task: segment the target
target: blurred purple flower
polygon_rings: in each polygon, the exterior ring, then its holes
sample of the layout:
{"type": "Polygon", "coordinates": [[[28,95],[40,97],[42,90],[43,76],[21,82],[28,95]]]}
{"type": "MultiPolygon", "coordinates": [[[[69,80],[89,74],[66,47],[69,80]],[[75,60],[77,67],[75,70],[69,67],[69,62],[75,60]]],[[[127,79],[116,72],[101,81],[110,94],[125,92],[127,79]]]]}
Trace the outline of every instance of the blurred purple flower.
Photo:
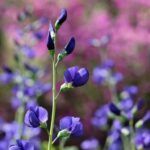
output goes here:
{"type": "Polygon", "coordinates": [[[149,130],[141,129],[142,130],[138,130],[135,136],[135,144],[137,148],[141,147],[146,148],[150,148],[150,131],[149,130]]]}
{"type": "Polygon", "coordinates": [[[23,140],[17,140],[16,143],[18,144],[14,145],[11,145],[9,148],[9,150],[36,150],[33,144],[27,141],[23,140]]]}
{"type": "Polygon", "coordinates": [[[81,143],[81,149],[84,150],[98,150],[100,146],[99,147],[99,143],[97,139],[93,138],[86,140],[81,143]]]}
{"type": "Polygon", "coordinates": [[[94,116],[91,121],[92,121],[92,123],[95,127],[103,129],[103,128],[107,127],[108,123],[108,120],[109,108],[107,104],[101,107],[96,111],[94,116]]]}

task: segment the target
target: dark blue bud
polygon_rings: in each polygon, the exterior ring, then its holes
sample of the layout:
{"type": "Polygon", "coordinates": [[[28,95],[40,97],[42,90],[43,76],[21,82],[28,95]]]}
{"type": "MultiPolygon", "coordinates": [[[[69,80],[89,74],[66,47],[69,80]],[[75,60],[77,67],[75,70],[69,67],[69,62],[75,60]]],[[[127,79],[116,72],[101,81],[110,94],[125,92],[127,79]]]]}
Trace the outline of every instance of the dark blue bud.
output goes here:
{"type": "Polygon", "coordinates": [[[118,116],[122,113],[121,112],[119,108],[113,103],[110,103],[109,108],[111,112],[118,116]]]}
{"type": "Polygon", "coordinates": [[[55,49],[54,42],[54,34],[53,36],[54,32],[53,28],[51,24],[52,23],[50,23],[48,35],[47,42],[47,46],[48,50],[54,50],[55,49]]]}
{"type": "Polygon", "coordinates": [[[42,40],[43,36],[43,33],[39,32],[35,32],[34,34],[35,38],[39,39],[37,40],[42,40]]]}
{"type": "Polygon", "coordinates": [[[68,55],[73,52],[73,51],[75,47],[75,38],[73,36],[68,43],[65,47],[66,48],[64,48],[67,54],[68,55]]]}
{"type": "Polygon", "coordinates": [[[26,63],[24,65],[25,69],[27,69],[29,71],[33,73],[37,73],[38,72],[38,68],[30,65],[26,63]]]}
{"type": "Polygon", "coordinates": [[[7,66],[3,66],[3,69],[5,73],[12,74],[13,73],[12,69],[7,66]]]}
{"type": "Polygon", "coordinates": [[[137,103],[137,109],[139,110],[143,108],[144,104],[144,100],[142,99],[140,99],[137,103]]]}
{"type": "Polygon", "coordinates": [[[58,18],[55,23],[55,27],[56,31],[60,28],[60,26],[64,23],[67,18],[67,10],[66,9],[62,9],[61,12],[60,16],[58,18]]]}

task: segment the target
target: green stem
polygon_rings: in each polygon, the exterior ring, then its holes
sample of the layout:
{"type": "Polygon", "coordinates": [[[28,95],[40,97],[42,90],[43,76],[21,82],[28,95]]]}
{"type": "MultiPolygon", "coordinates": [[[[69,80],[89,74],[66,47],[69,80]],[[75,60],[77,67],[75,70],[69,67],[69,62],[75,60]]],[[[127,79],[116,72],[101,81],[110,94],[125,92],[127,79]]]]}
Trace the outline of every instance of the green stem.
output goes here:
{"type": "Polygon", "coordinates": [[[21,107],[20,107],[17,112],[18,116],[17,114],[17,119],[16,119],[19,125],[19,130],[18,135],[19,136],[15,137],[19,139],[22,138],[23,132],[23,124],[25,109],[25,104],[26,103],[22,102],[23,103],[21,107]]]}
{"type": "Polygon", "coordinates": [[[53,133],[55,120],[56,108],[56,72],[55,61],[56,61],[55,54],[52,60],[52,70],[53,80],[52,84],[53,82],[52,93],[52,112],[51,121],[50,130],[49,139],[48,146],[48,150],[52,150],[52,143],[53,133]]]}
{"type": "Polygon", "coordinates": [[[62,139],[60,142],[59,146],[59,150],[63,150],[66,142],[68,140],[66,139],[62,139]]]}
{"type": "Polygon", "coordinates": [[[103,150],[107,150],[109,145],[109,137],[107,137],[105,144],[103,148],[103,150]]]}
{"type": "Polygon", "coordinates": [[[129,122],[131,131],[130,134],[131,132],[131,138],[130,136],[131,140],[130,138],[131,146],[131,150],[136,150],[134,142],[134,133],[133,120],[129,120],[131,121],[129,122]]]}
{"type": "Polygon", "coordinates": [[[123,146],[123,150],[130,150],[131,148],[129,142],[129,137],[127,135],[123,135],[121,132],[121,137],[123,146]]]}

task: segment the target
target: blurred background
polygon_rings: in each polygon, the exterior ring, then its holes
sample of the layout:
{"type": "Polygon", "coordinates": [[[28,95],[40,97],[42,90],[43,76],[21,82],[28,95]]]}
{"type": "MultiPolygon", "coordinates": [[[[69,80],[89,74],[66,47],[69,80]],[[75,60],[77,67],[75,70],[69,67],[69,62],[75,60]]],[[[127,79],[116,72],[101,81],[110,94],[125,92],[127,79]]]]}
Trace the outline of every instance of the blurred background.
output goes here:
{"type": "MultiPolygon", "coordinates": [[[[59,16],[61,8],[66,8],[68,11],[68,17],[66,22],[62,26],[58,33],[57,44],[57,51],[61,51],[71,37],[74,36],[76,40],[76,47],[73,53],[67,57],[59,64],[58,71],[58,90],[63,81],[63,73],[67,67],[77,65],[81,67],[88,67],[90,74],[89,83],[84,86],[62,94],[59,98],[58,102],[57,117],[57,122],[63,116],[69,115],[80,116],[85,128],[85,135],[80,139],[70,140],[68,144],[73,143],[77,143],[86,138],[95,136],[104,138],[102,134],[92,126],[91,120],[97,108],[111,100],[111,94],[107,86],[96,84],[93,80],[93,71],[96,66],[101,65],[106,58],[113,61],[114,65],[114,70],[121,73],[123,76],[123,80],[117,84],[116,91],[117,94],[124,89],[125,86],[130,85],[134,85],[139,88],[137,96],[144,98],[147,105],[143,111],[143,114],[147,108],[149,110],[150,90],[150,23],[149,19],[150,13],[150,1],[146,0],[127,0],[125,1],[117,0],[56,0],[58,1],[51,0],[0,0],[0,58],[1,74],[3,71],[4,66],[9,66],[13,71],[18,69],[15,63],[14,58],[18,45],[23,45],[24,47],[32,49],[32,53],[22,50],[25,57],[30,55],[30,63],[37,66],[41,69],[46,69],[46,75],[40,80],[51,83],[51,64],[46,45],[46,40],[50,20],[53,24],[58,16],[59,16]]],[[[1,81],[0,88],[0,116],[9,122],[13,120],[15,111],[11,104],[11,98],[13,94],[12,89],[13,84],[3,84],[1,81]]],[[[51,92],[47,92],[38,97],[38,103],[47,108],[51,113],[51,92]]],[[[46,138],[44,134],[42,138],[46,138]]]]}

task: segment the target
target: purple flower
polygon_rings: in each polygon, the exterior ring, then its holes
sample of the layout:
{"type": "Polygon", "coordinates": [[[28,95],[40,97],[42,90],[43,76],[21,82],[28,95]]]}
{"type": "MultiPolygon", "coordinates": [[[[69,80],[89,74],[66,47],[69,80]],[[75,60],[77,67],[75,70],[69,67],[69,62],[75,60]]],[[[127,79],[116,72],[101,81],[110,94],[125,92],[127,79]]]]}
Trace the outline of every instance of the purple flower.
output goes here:
{"type": "Polygon", "coordinates": [[[42,107],[36,106],[35,108],[31,107],[26,113],[25,115],[25,119],[24,121],[27,126],[35,128],[40,126],[42,124],[46,123],[46,122],[48,119],[48,113],[46,109],[42,107]]]}
{"type": "Polygon", "coordinates": [[[130,98],[125,99],[121,100],[120,105],[120,109],[127,112],[128,111],[129,111],[133,108],[134,104],[132,99],[130,98]]]}
{"type": "Polygon", "coordinates": [[[122,81],[123,77],[123,75],[119,72],[114,72],[113,73],[112,68],[114,65],[113,61],[109,60],[107,61],[103,64],[100,66],[96,67],[93,71],[93,80],[96,84],[101,85],[101,84],[105,85],[110,84],[116,84],[121,81],[122,81]]]}
{"type": "Polygon", "coordinates": [[[68,55],[73,52],[73,51],[75,47],[75,40],[73,36],[65,47],[64,49],[67,54],[68,55]]]}
{"type": "Polygon", "coordinates": [[[145,123],[149,121],[150,121],[150,111],[148,111],[145,116],[144,116],[142,120],[143,120],[143,123],[145,123]]]}
{"type": "Polygon", "coordinates": [[[81,143],[81,148],[84,150],[98,150],[99,148],[99,143],[97,139],[93,138],[91,139],[86,140],[81,143]]]}
{"type": "Polygon", "coordinates": [[[60,16],[58,18],[55,23],[55,29],[58,30],[62,24],[66,21],[67,17],[67,10],[66,9],[62,9],[61,12],[60,16]]]}
{"type": "Polygon", "coordinates": [[[109,70],[104,68],[96,67],[93,71],[93,80],[96,84],[100,85],[98,84],[103,84],[109,79],[110,75],[109,70]]]}
{"type": "Polygon", "coordinates": [[[130,95],[136,95],[138,92],[138,87],[133,85],[131,86],[127,86],[125,89],[126,92],[130,95]]]}
{"type": "Polygon", "coordinates": [[[96,127],[100,128],[104,128],[107,127],[108,121],[109,108],[108,105],[104,105],[104,106],[98,109],[95,113],[95,115],[92,119],[92,124],[96,127]]]}
{"type": "Polygon", "coordinates": [[[142,129],[143,130],[138,130],[135,137],[135,144],[137,148],[139,147],[150,148],[150,131],[142,129]]]}
{"type": "Polygon", "coordinates": [[[19,48],[21,49],[21,50],[24,55],[29,58],[34,58],[35,57],[35,53],[34,50],[30,47],[26,45],[23,46],[19,48]]]}
{"type": "Polygon", "coordinates": [[[75,66],[68,68],[64,73],[64,79],[66,83],[72,83],[73,88],[74,87],[78,87],[83,85],[86,84],[89,78],[89,73],[87,69],[86,68],[82,68],[78,69],[80,68],[76,66],[75,66]]]}
{"type": "Polygon", "coordinates": [[[51,23],[50,22],[49,32],[48,32],[47,45],[48,50],[54,50],[55,48],[54,42],[53,39],[54,34],[53,36],[54,31],[51,23]]]}
{"type": "Polygon", "coordinates": [[[67,129],[70,133],[72,136],[81,136],[83,133],[83,126],[81,122],[80,123],[80,118],[76,117],[68,116],[63,118],[62,118],[59,123],[60,130],[62,130],[67,129]]]}
{"type": "Polygon", "coordinates": [[[27,141],[23,140],[17,140],[16,144],[17,143],[16,145],[11,145],[9,148],[9,150],[35,150],[35,148],[33,144],[27,141]]]}
{"type": "Polygon", "coordinates": [[[118,140],[110,144],[108,150],[121,150],[122,148],[122,144],[120,140],[118,140]]]}

